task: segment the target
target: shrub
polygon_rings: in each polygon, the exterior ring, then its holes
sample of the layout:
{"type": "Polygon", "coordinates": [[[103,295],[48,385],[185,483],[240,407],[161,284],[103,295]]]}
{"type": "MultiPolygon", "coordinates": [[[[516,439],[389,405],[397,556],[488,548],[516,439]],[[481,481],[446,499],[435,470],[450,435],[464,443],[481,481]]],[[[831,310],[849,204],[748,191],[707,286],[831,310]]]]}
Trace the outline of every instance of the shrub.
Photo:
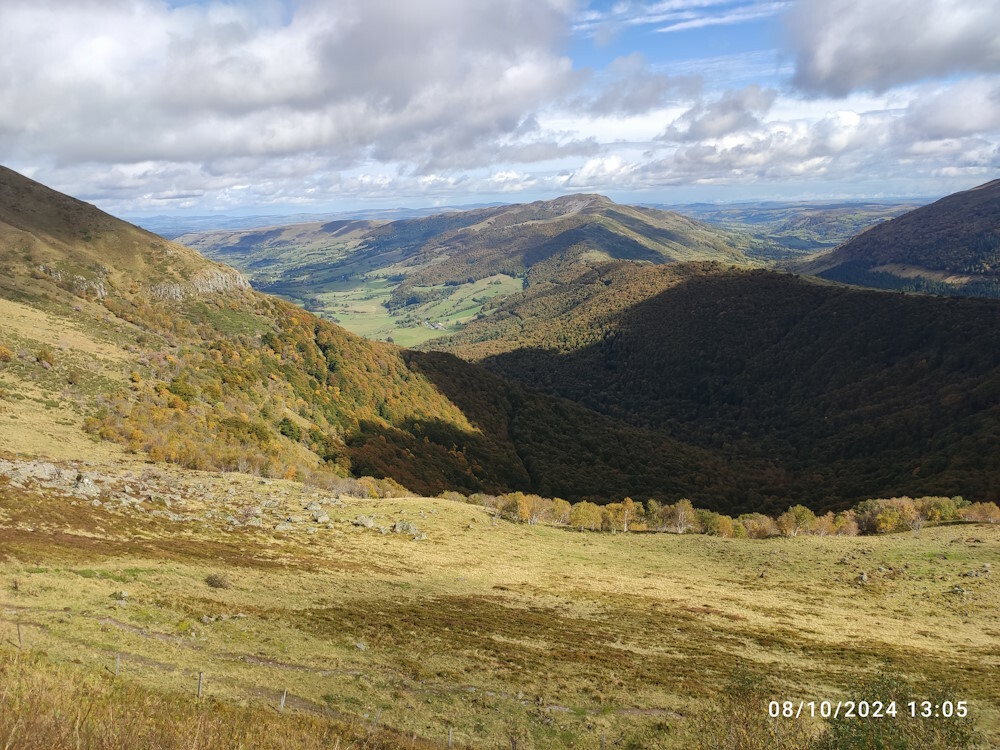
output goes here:
{"type": "Polygon", "coordinates": [[[994,502],[978,502],[970,504],[958,511],[961,518],[965,520],[970,520],[993,524],[1000,523],[1000,507],[994,502]]]}
{"type": "Polygon", "coordinates": [[[227,589],[231,588],[231,583],[225,575],[217,573],[212,573],[205,577],[205,582],[209,587],[219,589],[227,589]]]}
{"type": "Polygon", "coordinates": [[[744,528],[749,538],[758,539],[772,537],[778,535],[779,531],[777,525],[773,519],[761,513],[751,513],[739,516],[738,520],[744,528]]]}
{"type": "Polygon", "coordinates": [[[4,345],[0,344],[0,362],[10,362],[13,358],[13,354],[11,350],[4,345]]]}
{"type": "Polygon", "coordinates": [[[938,688],[918,697],[910,684],[902,676],[883,673],[858,684],[850,697],[856,702],[864,701],[870,704],[878,700],[885,706],[895,701],[897,716],[883,719],[834,718],[816,745],[817,750],[867,750],[871,748],[945,748],[951,750],[961,750],[974,746],[978,739],[971,717],[926,717],[920,716],[913,717],[907,704],[911,701],[929,700],[933,705],[949,701],[954,705],[962,697],[945,688],[938,688]]]}
{"type": "Polygon", "coordinates": [[[286,416],[282,418],[278,424],[278,429],[281,434],[295,442],[299,442],[302,437],[302,431],[300,426],[286,416]]]}

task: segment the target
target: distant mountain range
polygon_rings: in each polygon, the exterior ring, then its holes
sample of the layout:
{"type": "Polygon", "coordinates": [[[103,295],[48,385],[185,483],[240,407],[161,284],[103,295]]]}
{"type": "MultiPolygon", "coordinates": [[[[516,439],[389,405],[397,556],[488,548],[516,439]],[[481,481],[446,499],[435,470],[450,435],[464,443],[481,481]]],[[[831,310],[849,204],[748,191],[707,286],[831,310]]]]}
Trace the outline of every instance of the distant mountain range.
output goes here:
{"type": "Polygon", "coordinates": [[[672,212],[618,205],[601,195],[572,195],[549,201],[484,208],[391,222],[341,220],[235,232],[222,231],[181,236],[178,240],[247,273],[256,288],[285,297],[369,337],[410,345],[460,330],[492,299],[559,276],[570,268],[585,268],[595,263],[624,259],[650,264],[706,259],[748,266],[750,262],[727,232],[672,212]]]}
{"type": "Polygon", "coordinates": [[[338,220],[387,221],[413,218],[495,205],[500,205],[493,203],[482,203],[459,206],[442,206],[419,208],[398,207],[394,208],[369,209],[331,213],[262,214],[235,216],[226,214],[194,215],[189,216],[179,215],[131,216],[124,217],[137,225],[166,238],[173,239],[188,234],[221,230],[235,231],[249,229],[269,228],[304,223],[325,223],[338,220]]]}
{"type": "Polygon", "coordinates": [[[975,188],[950,195],[938,201],[871,228],[833,250],[793,265],[795,270],[842,282],[878,288],[952,295],[1000,297],[1000,179],[975,188]]]}
{"type": "Polygon", "coordinates": [[[761,260],[780,261],[800,258],[805,254],[835,247],[874,225],[914,209],[923,204],[910,201],[886,202],[779,202],[712,204],[690,204],[678,206],[658,205],[654,207],[673,210],[704,222],[719,226],[737,237],[741,248],[750,257],[761,260]]]}

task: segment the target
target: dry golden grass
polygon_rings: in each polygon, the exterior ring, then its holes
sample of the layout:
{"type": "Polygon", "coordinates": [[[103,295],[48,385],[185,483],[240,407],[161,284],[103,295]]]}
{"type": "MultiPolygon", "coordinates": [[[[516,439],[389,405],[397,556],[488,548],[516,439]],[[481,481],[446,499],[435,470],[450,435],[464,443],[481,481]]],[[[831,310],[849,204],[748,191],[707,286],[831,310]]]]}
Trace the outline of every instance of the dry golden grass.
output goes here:
{"type": "Polygon", "coordinates": [[[996,676],[1000,662],[1000,588],[992,575],[962,575],[996,568],[1000,560],[1000,528],[965,524],[881,537],[738,540],[656,534],[598,534],[497,522],[479,508],[438,499],[340,500],[295,483],[159,469],[139,478],[139,467],[107,467],[101,508],[46,490],[0,487],[0,637],[13,641],[18,618],[26,644],[55,665],[73,664],[82,676],[102,674],[121,652],[123,678],[153,693],[192,696],[198,671],[206,672],[206,695],[228,704],[275,707],[287,688],[289,705],[308,717],[328,711],[369,723],[375,717],[404,736],[440,741],[452,726],[455,740],[477,747],[543,747],[598,747],[601,734],[625,747],[687,748],[696,718],[721,690],[736,663],[762,676],[775,699],[841,698],[860,679],[887,665],[927,692],[944,681],[954,686],[992,742],[1000,739],[996,676]],[[231,528],[226,519],[249,507],[262,509],[262,527],[231,528]],[[424,541],[376,530],[405,518],[427,535],[424,541]],[[127,484],[135,495],[151,495],[140,512],[115,500],[127,484]],[[302,507],[313,500],[323,504],[332,522],[315,524],[302,507]],[[273,530],[288,514],[301,517],[288,533],[273,530]],[[168,498],[172,511],[196,520],[172,521],[160,514],[168,498]],[[210,574],[224,575],[231,588],[214,588],[205,582],[210,574]],[[349,523],[361,515],[375,515],[375,530],[349,523]]]}
{"type": "Polygon", "coordinates": [[[259,706],[237,706],[215,700],[193,700],[185,696],[155,691],[135,681],[113,678],[110,672],[102,675],[86,675],[77,669],[55,666],[40,655],[22,653],[8,647],[0,650],[0,733],[8,750],[34,750],[152,748],[159,750],[236,749],[326,750],[339,747],[378,750],[406,747],[422,750],[441,746],[402,736],[390,730],[318,716],[278,712],[259,706]]]}

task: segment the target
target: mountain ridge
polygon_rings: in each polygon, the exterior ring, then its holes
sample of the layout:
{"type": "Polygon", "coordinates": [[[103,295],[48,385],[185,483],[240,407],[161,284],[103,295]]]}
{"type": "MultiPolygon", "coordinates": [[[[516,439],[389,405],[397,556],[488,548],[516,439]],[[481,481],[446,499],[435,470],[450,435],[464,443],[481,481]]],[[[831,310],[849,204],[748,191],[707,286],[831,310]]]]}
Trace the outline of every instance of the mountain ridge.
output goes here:
{"type": "Polygon", "coordinates": [[[796,271],[838,281],[877,288],[972,296],[1000,297],[1000,178],[967,190],[945,196],[937,201],[875,226],[828,252],[819,254],[790,266],[796,271]]]}

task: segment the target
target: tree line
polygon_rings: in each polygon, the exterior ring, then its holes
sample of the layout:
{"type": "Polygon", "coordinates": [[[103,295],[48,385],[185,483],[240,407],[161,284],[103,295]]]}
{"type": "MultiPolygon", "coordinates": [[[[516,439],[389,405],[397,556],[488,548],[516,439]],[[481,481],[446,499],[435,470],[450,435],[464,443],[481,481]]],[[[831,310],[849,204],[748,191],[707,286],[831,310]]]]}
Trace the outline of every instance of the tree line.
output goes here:
{"type": "Polygon", "coordinates": [[[500,495],[474,494],[467,497],[455,492],[445,492],[441,497],[480,505],[492,511],[496,517],[530,525],[545,524],[570,527],[581,531],[627,532],[655,532],[701,534],[730,538],[755,538],[810,536],[850,536],[892,533],[920,529],[925,525],[961,521],[1000,524],[1000,507],[994,502],[972,502],[961,497],[883,498],[865,500],[844,511],[818,514],[802,504],[793,505],[776,517],[757,512],[742,514],[736,517],[696,507],[687,499],[665,504],[651,498],[643,502],[627,497],[623,501],[600,505],[587,501],[572,503],[560,498],[544,498],[538,495],[516,492],[500,495]]]}

